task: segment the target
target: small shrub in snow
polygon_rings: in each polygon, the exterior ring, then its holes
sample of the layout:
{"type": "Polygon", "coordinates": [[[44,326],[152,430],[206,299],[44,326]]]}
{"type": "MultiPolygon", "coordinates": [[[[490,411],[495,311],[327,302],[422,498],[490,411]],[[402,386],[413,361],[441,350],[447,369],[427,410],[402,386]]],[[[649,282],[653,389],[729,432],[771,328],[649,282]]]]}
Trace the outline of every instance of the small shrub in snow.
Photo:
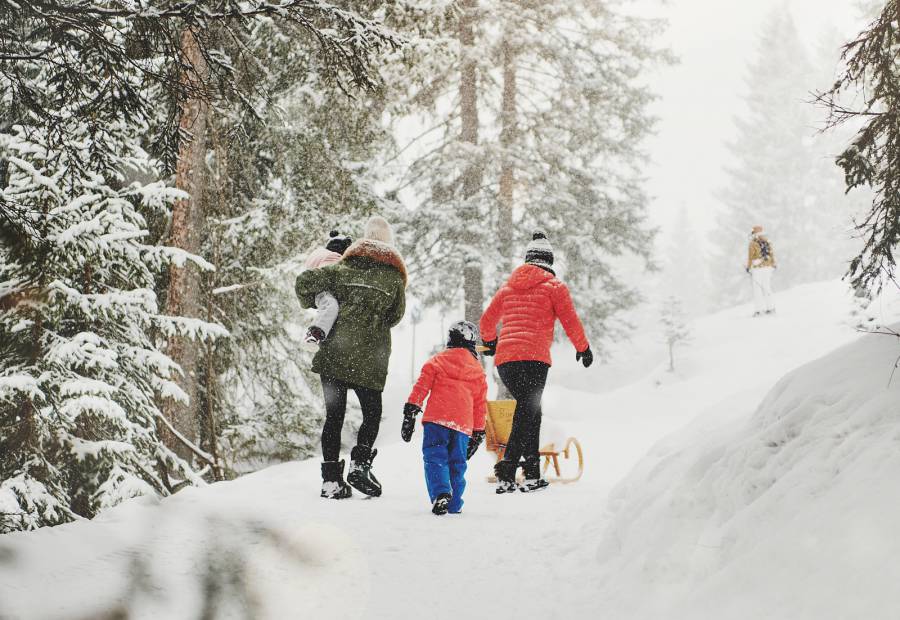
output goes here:
{"type": "Polygon", "coordinates": [[[675,372],[675,357],[674,352],[677,345],[685,343],[689,341],[691,337],[691,332],[683,311],[681,301],[674,296],[670,296],[664,303],[662,309],[661,320],[664,330],[665,341],[668,347],[669,359],[669,372],[675,372]]]}

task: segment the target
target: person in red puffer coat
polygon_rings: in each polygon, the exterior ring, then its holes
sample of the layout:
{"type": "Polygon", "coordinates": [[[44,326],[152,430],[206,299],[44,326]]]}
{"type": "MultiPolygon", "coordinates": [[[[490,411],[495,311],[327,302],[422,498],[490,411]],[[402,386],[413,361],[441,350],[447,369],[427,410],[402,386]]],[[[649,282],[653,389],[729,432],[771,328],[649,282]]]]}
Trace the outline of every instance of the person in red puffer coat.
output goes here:
{"type": "Polygon", "coordinates": [[[448,337],[447,349],[435,355],[426,362],[404,408],[404,418],[401,434],[404,441],[411,441],[416,419],[428,397],[422,422],[424,430],[423,449],[426,484],[434,514],[458,513],[462,510],[467,461],[477,449],[484,437],[487,387],[485,375],[476,351],[478,331],[475,325],[466,321],[460,321],[451,326],[448,337]]]}
{"type": "Polygon", "coordinates": [[[494,466],[498,481],[497,493],[506,493],[519,489],[526,492],[544,488],[549,484],[541,477],[539,447],[542,395],[551,363],[550,349],[553,339],[555,322],[558,318],[576,351],[576,360],[581,361],[586,368],[592,364],[593,356],[581,322],[576,312],[567,286],[557,278],[552,267],[554,258],[552,247],[543,232],[535,232],[526,252],[525,264],[517,268],[493,298],[479,322],[484,345],[489,349],[484,355],[495,355],[495,364],[502,381],[517,402],[511,432],[503,459],[494,466]],[[525,480],[523,487],[516,486],[515,473],[522,458],[525,480]],[[497,335],[497,323],[502,323],[501,333],[497,335]]]}

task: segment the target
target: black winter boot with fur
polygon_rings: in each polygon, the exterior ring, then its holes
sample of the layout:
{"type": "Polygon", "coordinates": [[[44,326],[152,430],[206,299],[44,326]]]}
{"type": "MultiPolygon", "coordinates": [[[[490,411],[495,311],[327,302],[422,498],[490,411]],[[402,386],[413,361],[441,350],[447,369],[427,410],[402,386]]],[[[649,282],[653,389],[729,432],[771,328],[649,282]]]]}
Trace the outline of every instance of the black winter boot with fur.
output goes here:
{"type": "Polygon", "coordinates": [[[496,493],[501,494],[513,492],[517,490],[515,478],[517,466],[517,463],[511,461],[501,460],[495,464],[494,468],[497,479],[497,484],[496,493]]]}
{"type": "Polygon", "coordinates": [[[348,483],[363,494],[374,497],[379,497],[382,493],[382,488],[380,483],[371,471],[372,467],[372,462],[377,454],[377,450],[371,448],[363,445],[356,445],[351,452],[351,464],[347,479],[348,483]]]}
{"type": "Polygon", "coordinates": [[[345,463],[342,459],[341,461],[327,461],[322,463],[321,468],[323,482],[321,492],[321,497],[331,499],[344,499],[352,496],[352,490],[345,482],[343,478],[343,472],[345,463]]]}
{"type": "Polygon", "coordinates": [[[519,487],[522,492],[531,492],[543,489],[549,486],[549,482],[542,477],[540,467],[541,461],[540,456],[530,456],[525,459],[523,468],[525,479],[524,484],[519,487]]]}

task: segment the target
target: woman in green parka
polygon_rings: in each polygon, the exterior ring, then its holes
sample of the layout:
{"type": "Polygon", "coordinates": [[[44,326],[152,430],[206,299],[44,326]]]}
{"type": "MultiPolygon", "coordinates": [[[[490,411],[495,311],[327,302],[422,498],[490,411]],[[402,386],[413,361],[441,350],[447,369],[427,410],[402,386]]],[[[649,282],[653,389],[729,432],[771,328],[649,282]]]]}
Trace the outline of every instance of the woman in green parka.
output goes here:
{"type": "Polygon", "coordinates": [[[363,422],[359,430],[356,445],[352,450],[347,482],[366,495],[377,496],[381,495],[381,485],[372,473],[372,462],[377,452],[373,447],[379,428],[382,412],[382,398],[391,350],[391,330],[401,319],[405,310],[406,267],[401,256],[394,247],[391,226],[382,218],[374,215],[367,223],[364,237],[349,247],[338,264],[304,272],[296,280],[295,291],[304,308],[314,307],[316,294],[326,291],[335,297],[339,306],[338,318],[313,360],[312,370],[321,376],[326,409],[326,419],[322,434],[322,497],[344,499],[353,493],[343,479],[344,461],[339,459],[342,427],[346,410],[347,391],[352,389],[358,397],[363,412],[363,422]]]}

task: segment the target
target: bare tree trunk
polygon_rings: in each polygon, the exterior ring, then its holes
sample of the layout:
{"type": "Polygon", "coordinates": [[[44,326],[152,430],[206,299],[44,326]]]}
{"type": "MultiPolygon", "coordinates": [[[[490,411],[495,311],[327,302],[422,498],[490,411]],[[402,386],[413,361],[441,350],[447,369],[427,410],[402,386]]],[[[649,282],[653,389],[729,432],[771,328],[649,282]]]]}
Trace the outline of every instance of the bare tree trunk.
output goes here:
{"type": "Polygon", "coordinates": [[[516,99],[517,93],[515,55],[507,38],[502,45],[502,60],[503,88],[501,106],[501,128],[500,141],[503,152],[499,185],[499,206],[498,239],[501,253],[507,262],[507,270],[511,272],[513,265],[513,216],[515,171],[513,159],[509,151],[514,147],[517,136],[517,116],[516,99]]]}
{"type": "MultiPolygon", "coordinates": [[[[509,152],[513,147],[517,138],[517,116],[516,99],[517,93],[515,55],[508,38],[504,37],[502,45],[502,71],[503,85],[501,105],[501,129],[500,140],[502,151],[501,167],[499,184],[498,225],[497,235],[500,251],[505,261],[505,271],[511,272],[514,265],[514,253],[513,218],[515,171],[514,162],[509,152]]],[[[501,400],[513,399],[504,382],[497,377],[497,398],[501,400]]]]}
{"type": "MultiPolygon", "coordinates": [[[[465,319],[478,324],[484,305],[482,275],[482,266],[477,257],[480,246],[478,236],[477,208],[475,198],[479,192],[482,180],[481,168],[478,162],[472,162],[464,172],[462,181],[465,206],[463,214],[467,229],[465,242],[469,255],[464,267],[463,273],[465,306],[465,319]]],[[[475,41],[474,28],[476,17],[477,0],[465,0],[460,4],[463,13],[460,19],[458,35],[462,49],[461,77],[459,88],[461,112],[461,140],[472,145],[477,145],[479,136],[479,124],[477,102],[477,72],[473,51],[475,41]]]]}
{"type": "Polygon", "coordinates": [[[466,320],[472,322],[476,325],[479,323],[484,305],[483,292],[483,273],[481,263],[476,259],[469,258],[464,266],[464,282],[465,304],[464,315],[466,320]]]}
{"type": "MultiPolygon", "coordinates": [[[[201,245],[201,229],[204,221],[203,196],[208,106],[206,100],[195,91],[191,93],[183,103],[180,121],[181,140],[176,171],[176,187],[188,193],[190,198],[176,201],[173,207],[171,233],[169,244],[192,253],[199,253],[201,245]]],[[[169,399],[162,403],[162,413],[178,433],[196,445],[199,435],[198,344],[189,338],[176,336],[168,340],[167,353],[185,372],[179,383],[191,399],[187,406],[169,399]]],[[[200,295],[200,276],[198,268],[191,263],[185,263],[182,267],[170,266],[165,313],[172,316],[200,317],[202,310],[200,295]]],[[[202,89],[207,75],[207,67],[199,49],[195,30],[187,28],[182,35],[183,82],[193,89],[202,89]]],[[[163,439],[170,448],[184,458],[191,459],[194,454],[163,427],[162,432],[163,439]]]]}

